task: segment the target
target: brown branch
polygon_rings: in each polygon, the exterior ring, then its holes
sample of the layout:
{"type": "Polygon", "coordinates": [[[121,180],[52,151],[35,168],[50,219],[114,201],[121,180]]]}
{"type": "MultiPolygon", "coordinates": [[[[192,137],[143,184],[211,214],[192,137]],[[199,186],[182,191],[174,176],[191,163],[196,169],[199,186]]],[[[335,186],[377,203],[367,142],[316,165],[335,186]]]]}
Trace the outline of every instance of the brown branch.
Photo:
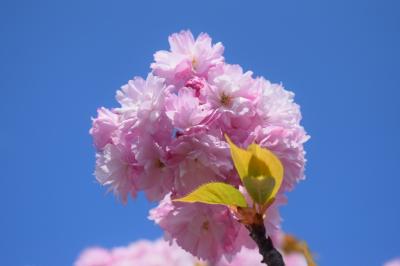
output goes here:
{"type": "Polygon", "coordinates": [[[266,232],[262,217],[260,216],[257,222],[246,226],[250,233],[250,237],[255,241],[259,249],[259,253],[262,255],[263,259],[261,262],[266,264],[269,266],[285,266],[282,255],[280,254],[278,250],[274,248],[271,238],[266,236],[266,232]]]}

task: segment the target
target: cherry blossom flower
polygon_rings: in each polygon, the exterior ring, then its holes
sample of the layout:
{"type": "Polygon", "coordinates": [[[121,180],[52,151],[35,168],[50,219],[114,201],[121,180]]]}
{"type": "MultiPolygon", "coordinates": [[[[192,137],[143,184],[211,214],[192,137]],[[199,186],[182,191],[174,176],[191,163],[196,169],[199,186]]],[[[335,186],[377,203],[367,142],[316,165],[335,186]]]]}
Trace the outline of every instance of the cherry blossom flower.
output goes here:
{"type": "Polygon", "coordinates": [[[117,247],[110,250],[95,247],[86,249],[79,257],[73,266],[152,266],[159,266],[163,265],[168,266],[198,266],[205,265],[191,255],[180,248],[174,243],[171,245],[164,240],[160,239],[155,241],[141,240],[124,247],[117,247]]]}
{"type": "Polygon", "coordinates": [[[220,140],[219,136],[201,133],[179,136],[170,146],[171,150],[170,152],[171,158],[170,162],[171,166],[174,170],[174,196],[181,196],[190,192],[203,183],[220,180],[224,180],[228,178],[232,175],[233,167],[230,161],[230,157],[229,148],[226,142],[220,140]]]}
{"type": "Polygon", "coordinates": [[[241,226],[230,214],[229,210],[221,206],[212,206],[201,204],[193,204],[187,205],[179,203],[172,203],[168,195],[159,206],[150,212],[150,218],[157,222],[166,232],[170,241],[175,242],[184,249],[202,259],[209,260],[214,262],[220,259],[223,255],[228,256],[235,254],[240,249],[234,244],[241,226]]]}
{"type": "Polygon", "coordinates": [[[182,84],[182,81],[186,81],[192,75],[203,77],[207,75],[208,70],[212,67],[223,62],[224,59],[222,55],[224,48],[220,42],[212,46],[212,40],[207,34],[202,33],[195,39],[190,31],[182,31],[179,33],[172,34],[169,38],[169,42],[171,51],[159,51],[154,54],[155,62],[151,66],[155,75],[165,78],[169,84],[182,84]]]}
{"type": "Polygon", "coordinates": [[[93,120],[93,125],[90,131],[91,136],[92,135],[95,147],[99,150],[103,149],[105,145],[109,143],[113,143],[112,136],[119,126],[119,116],[118,114],[103,107],[98,109],[98,117],[93,120]]]}
{"type": "Polygon", "coordinates": [[[78,259],[74,264],[74,266],[108,266],[112,265],[112,261],[113,261],[111,253],[107,250],[103,248],[97,247],[92,247],[83,251],[78,259]]]}
{"type": "Polygon", "coordinates": [[[211,112],[208,104],[200,104],[198,97],[196,97],[197,90],[193,91],[188,88],[182,88],[178,93],[178,95],[172,94],[166,100],[166,114],[171,120],[174,127],[181,130],[184,130],[190,127],[200,124],[211,112]]]}
{"type": "Polygon", "coordinates": [[[136,197],[137,188],[134,181],[136,173],[134,165],[135,165],[135,160],[131,151],[122,145],[116,146],[112,144],[107,144],[102,152],[98,152],[96,155],[96,169],[95,174],[98,182],[104,185],[110,186],[110,188],[115,194],[120,196],[123,202],[126,203],[129,195],[136,197]]]}
{"type": "Polygon", "coordinates": [[[154,142],[152,138],[147,137],[143,137],[133,149],[138,166],[140,166],[142,170],[137,178],[136,183],[140,189],[144,190],[149,200],[161,200],[164,196],[170,192],[173,186],[173,176],[172,169],[168,165],[168,155],[164,148],[156,142],[154,142]]]}

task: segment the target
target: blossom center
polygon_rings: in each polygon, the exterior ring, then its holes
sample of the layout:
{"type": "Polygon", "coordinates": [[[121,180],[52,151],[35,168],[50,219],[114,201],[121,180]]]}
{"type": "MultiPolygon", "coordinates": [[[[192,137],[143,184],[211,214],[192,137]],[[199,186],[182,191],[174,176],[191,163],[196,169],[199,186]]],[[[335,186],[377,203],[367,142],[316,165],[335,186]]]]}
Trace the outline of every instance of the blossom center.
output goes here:
{"type": "Polygon", "coordinates": [[[157,168],[160,168],[161,169],[165,167],[165,164],[159,159],[157,159],[155,163],[157,168]]]}
{"type": "Polygon", "coordinates": [[[230,105],[231,101],[231,97],[228,95],[227,95],[223,92],[220,97],[220,101],[221,105],[225,106],[225,107],[230,105]]]}
{"type": "Polygon", "coordinates": [[[208,231],[209,229],[209,221],[205,221],[204,223],[203,221],[202,228],[203,230],[208,231]]]}
{"type": "Polygon", "coordinates": [[[195,92],[195,96],[198,97],[200,96],[200,91],[204,86],[204,85],[201,79],[195,77],[191,79],[186,82],[185,87],[187,87],[193,89],[195,92]]]}
{"type": "Polygon", "coordinates": [[[194,58],[196,57],[193,57],[191,62],[193,70],[196,70],[198,63],[196,59],[194,58]]]}

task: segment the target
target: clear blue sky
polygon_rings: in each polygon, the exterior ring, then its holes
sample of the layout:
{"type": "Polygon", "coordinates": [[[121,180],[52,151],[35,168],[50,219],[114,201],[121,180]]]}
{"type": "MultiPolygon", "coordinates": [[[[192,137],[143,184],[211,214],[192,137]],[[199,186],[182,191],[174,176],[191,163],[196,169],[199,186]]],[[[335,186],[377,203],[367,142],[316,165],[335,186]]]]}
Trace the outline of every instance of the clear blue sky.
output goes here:
{"type": "Polygon", "coordinates": [[[92,175],[94,164],[94,151],[89,134],[90,120],[99,106],[113,107],[115,90],[135,75],[146,75],[155,50],[168,48],[167,35],[182,29],[191,29],[194,33],[207,32],[217,41],[222,41],[226,48],[225,57],[228,62],[241,64],[245,68],[276,82],[281,82],[296,93],[296,101],[302,105],[303,123],[312,138],[306,146],[308,161],[307,178],[289,197],[289,204],[283,208],[284,228],[307,240],[312,249],[319,254],[319,261],[321,266],[376,266],[400,253],[400,213],[399,200],[400,176],[398,168],[400,164],[400,2],[395,0],[347,0],[325,1],[321,0],[237,1],[134,1],[130,0],[108,1],[90,0],[48,1],[0,0],[0,109],[1,118],[0,143],[0,234],[1,266],[69,266],[84,247],[95,244],[109,247],[126,244],[140,238],[158,238],[162,232],[146,218],[151,204],[141,198],[124,206],[97,184],[92,175]]]}

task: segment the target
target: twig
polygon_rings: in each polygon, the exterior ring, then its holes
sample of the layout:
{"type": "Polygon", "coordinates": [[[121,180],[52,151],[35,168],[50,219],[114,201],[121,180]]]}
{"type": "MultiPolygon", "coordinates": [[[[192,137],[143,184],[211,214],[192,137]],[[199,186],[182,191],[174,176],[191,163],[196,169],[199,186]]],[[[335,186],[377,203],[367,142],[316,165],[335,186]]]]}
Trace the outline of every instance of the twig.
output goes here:
{"type": "Polygon", "coordinates": [[[246,226],[250,233],[250,237],[255,241],[259,249],[259,253],[262,255],[263,259],[261,262],[266,264],[269,266],[285,266],[282,255],[280,254],[278,250],[274,248],[272,241],[270,237],[266,237],[266,232],[262,217],[259,217],[258,222],[246,226]]]}

